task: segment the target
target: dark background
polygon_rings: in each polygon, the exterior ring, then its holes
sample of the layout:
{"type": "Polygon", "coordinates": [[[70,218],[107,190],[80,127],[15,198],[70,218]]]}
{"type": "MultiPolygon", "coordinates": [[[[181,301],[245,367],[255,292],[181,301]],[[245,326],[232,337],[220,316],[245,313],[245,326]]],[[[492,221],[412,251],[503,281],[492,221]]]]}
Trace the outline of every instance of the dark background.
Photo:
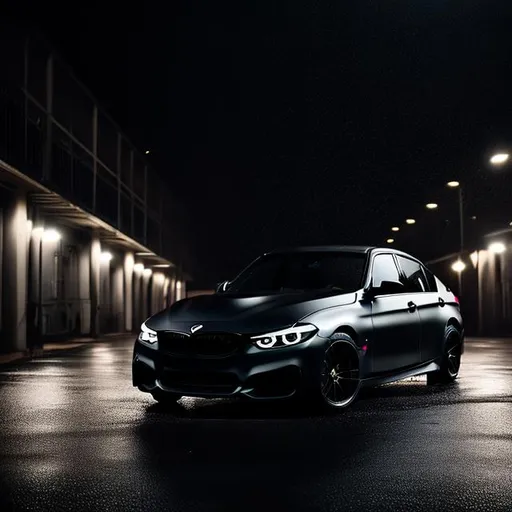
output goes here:
{"type": "Polygon", "coordinates": [[[507,225],[512,219],[509,193],[512,169],[492,170],[484,164],[495,149],[509,148],[512,137],[511,92],[512,65],[511,50],[512,4],[507,1],[477,1],[301,2],[296,0],[285,3],[189,1],[111,5],[107,3],[21,3],[7,12],[42,29],[88,87],[141,149],[151,149],[150,159],[186,208],[186,218],[168,220],[184,224],[192,256],[187,263],[198,288],[233,276],[239,268],[260,253],[278,246],[330,243],[384,244],[392,225],[403,225],[405,217],[414,216],[419,223],[394,237],[397,246],[426,259],[458,249],[456,192],[443,187],[448,179],[461,179],[467,187],[467,218],[469,234],[507,225]],[[439,212],[426,212],[423,204],[429,200],[441,204],[439,212]]]}

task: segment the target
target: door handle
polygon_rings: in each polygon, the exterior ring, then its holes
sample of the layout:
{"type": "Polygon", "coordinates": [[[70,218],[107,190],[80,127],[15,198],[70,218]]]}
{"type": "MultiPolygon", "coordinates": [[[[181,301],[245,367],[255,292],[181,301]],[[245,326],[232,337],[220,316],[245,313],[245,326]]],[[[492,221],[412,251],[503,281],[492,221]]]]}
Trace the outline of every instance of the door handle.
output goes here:
{"type": "Polygon", "coordinates": [[[416,305],[413,301],[409,301],[408,304],[407,304],[410,310],[413,311],[415,310],[417,306],[416,305]]]}
{"type": "Polygon", "coordinates": [[[445,303],[445,301],[440,297],[439,296],[438,303],[439,301],[439,306],[444,307],[445,303]]]}

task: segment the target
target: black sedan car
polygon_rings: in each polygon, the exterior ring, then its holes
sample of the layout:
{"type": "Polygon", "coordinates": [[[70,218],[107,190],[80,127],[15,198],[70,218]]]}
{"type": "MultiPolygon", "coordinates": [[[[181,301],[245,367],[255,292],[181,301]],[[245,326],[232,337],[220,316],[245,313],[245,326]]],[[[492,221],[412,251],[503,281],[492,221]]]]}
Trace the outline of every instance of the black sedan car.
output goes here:
{"type": "Polygon", "coordinates": [[[340,246],[298,248],[267,253],[253,262],[232,281],[222,283],[215,293],[182,300],[145,321],[135,344],[133,360],[133,385],[150,394],[159,402],[173,403],[183,396],[210,397],[226,397],[241,395],[254,399],[272,399],[292,397],[313,398],[329,408],[342,408],[353,402],[362,386],[376,385],[426,373],[428,384],[452,382],[457,376],[464,347],[464,329],[457,297],[417,259],[405,253],[387,248],[340,246]]]}

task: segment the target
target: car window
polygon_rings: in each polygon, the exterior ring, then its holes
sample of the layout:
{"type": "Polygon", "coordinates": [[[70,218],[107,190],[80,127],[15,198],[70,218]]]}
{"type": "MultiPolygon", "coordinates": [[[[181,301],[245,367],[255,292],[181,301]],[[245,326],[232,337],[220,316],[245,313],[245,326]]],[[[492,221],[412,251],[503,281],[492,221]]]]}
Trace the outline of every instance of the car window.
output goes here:
{"type": "Polygon", "coordinates": [[[400,281],[399,273],[392,255],[390,254],[379,254],[373,259],[372,278],[372,287],[380,287],[382,281],[400,281]]]}
{"type": "Polygon", "coordinates": [[[425,267],[422,267],[426,277],[430,292],[437,292],[438,290],[437,286],[436,279],[433,273],[425,267]]]}
{"type": "Polygon", "coordinates": [[[410,259],[399,256],[397,256],[398,261],[404,275],[403,281],[406,288],[407,292],[412,293],[429,291],[429,286],[420,264],[410,259]]]}
{"type": "Polygon", "coordinates": [[[242,272],[228,287],[227,292],[248,293],[279,293],[310,290],[329,289],[346,292],[353,292],[361,287],[367,256],[363,253],[339,252],[297,252],[269,254],[260,258],[242,272]]]}

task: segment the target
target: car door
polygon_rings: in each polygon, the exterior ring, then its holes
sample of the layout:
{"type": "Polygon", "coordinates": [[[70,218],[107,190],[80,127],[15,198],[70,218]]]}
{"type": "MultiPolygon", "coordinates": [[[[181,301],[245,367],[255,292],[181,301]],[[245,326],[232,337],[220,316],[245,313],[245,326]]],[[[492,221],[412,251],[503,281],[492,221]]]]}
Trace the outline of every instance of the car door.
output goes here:
{"type": "MultiPolygon", "coordinates": [[[[384,373],[414,365],[420,363],[420,318],[417,310],[409,304],[411,300],[410,295],[406,293],[396,293],[398,294],[376,295],[372,302],[373,346],[372,368],[374,373],[384,373]]],[[[382,281],[400,281],[400,275],[395,260],[394,255],[381,253],[374,256],[371,267],[371,283],[373,287],[378,287],[382,281]]]]}
{"type": "Polygon", "coordinates": [[[403,282],[407,289],[412,301],[416,304],[420,318],[421,332],[420,347],[421,361],[426,362],[435,358],[439,355],[439,351],[443,341],[445,326],[446,322],[442,310],[444,306],[444,301],[440,298],[435,280],[432,274],[418,262],[412,259],[402,256],[397,255],[397,259],[400,269],[403,282]]]}

